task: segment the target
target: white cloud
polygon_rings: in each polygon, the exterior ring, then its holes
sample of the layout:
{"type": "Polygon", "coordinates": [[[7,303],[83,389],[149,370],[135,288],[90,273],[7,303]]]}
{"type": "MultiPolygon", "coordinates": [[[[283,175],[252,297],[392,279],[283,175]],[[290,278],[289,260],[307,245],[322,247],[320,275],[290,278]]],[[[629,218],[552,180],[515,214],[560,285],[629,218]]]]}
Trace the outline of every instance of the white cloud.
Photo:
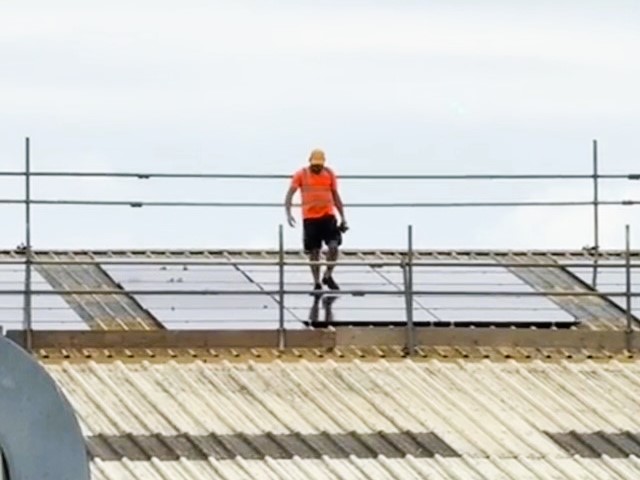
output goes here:
{"type": "Polygon", "coordinates": [[[53,46],[72,42],[75,46],[71,53],[81,51],[84,39],[109,59],[134,56],[143,51],[148,57],[142,61],[160,61],[166,56],[185,55],[191,60],[200,55],[277,54],[303,54],[307,56],[320,53],[399,54],[539,57],[574,63],[609,65],[630,64],[640,33],[632,28],[620,29],[620,25],[603,24],[596,15],[577,22],[570,17],[556,18],[552,15],[534,15],[525,9],[521,15],[501,18],[496,8],[470,8],[453,12],[442,8],[399,8],[395,7],[325,8],[318,6],[303,8],[272,8],[222,2],[197,8],[154,8],[112,4],[108,7],[93,5],[89,8],[25,10],[13,9],[4,15],[0,38],[11,41],[53,41],[53,46]]]}
{"type": "MultiPolygon", "coordinates": [[[[484,242],[489,245],[499,245],[505,248],[576,249],[594,246],[594,210],[592,206],[569,207],[555,207],[522,207],[514,209],[504,215],[491,233],[487,232],[484,242]]],[[[599,244],[602,249],[624,249],[625,239],[625,225],[637,225],[638,211],[636,206],[605,205],[599,207],[599,244]]],[[[592,193],[589,188],[564,185],[549,188],[534,197],[530,197],[531,201],[553,202],[591,201],[592,193]]],[[[633,185],[618,183],[615,193],[600,197],[600,200],[616,201],[629,200],[640,201],[640,190],[633,185]]],[[[634,246],[639,244],[640,232],[636,232],[634,246]]]]}
{"type": "MultiPolygon", "coordinates": [[[[34,137],[34,168],[72,170],[289,172],[301,164],[311,146],[324,146],[340,173],[584,172],[590,140],[597,136],[609,150],[607,167],[624,171],[635,168],[640,150],[636,137],[640,124],[640,68],[634,60],[640,47],[637,2],[427,2],[167,2],[5,2],[0,20],[0,59],[4,68],[0,84],[0,153],[9,165],[15,157],[14,147],[26,134],[34,137]]],[[[41,207],[36,215],[39,244],[148,244],[253,245],[274,238],[271,232],[282,219],[282,211],[105,209],[103,216],[94,210],[41,207]],[[169,216],[177,227],[172,231],[163,220],[169,216]]],[[[403,245],[406,223],[413,223],[425,246],[517,246],[554,245],[581,246],[589,240],[589,214],[527,208],[519,210],[389,210],[353,212],[354,230],[349,235],[351,246],[403,245]]],[[[109,182],[101,181],[39,183],[36,192],[39,197],[162,198],[191,200],[282,199],[284,183],[231,184],[224,182],[109,182]]],[[[383,197],[391,201],[470,197],[522,195],[537,198],[538,190],[530,185],[503,191],[496,188],[423,184],[383,185],[344,184],[349,202],[383,197]]],[[[614,244],[621,219],[608,207],[603,209],[603,243],[614,244]]],[[[545,193],[543,198],[563,198],[576,192],[565,186],[545,193]]],[[[6,238],[11,243],[22,234],[18,225],[6,238]]],[[[298,232],[290,232],[289,240],[298,244],[298,232]]]]}

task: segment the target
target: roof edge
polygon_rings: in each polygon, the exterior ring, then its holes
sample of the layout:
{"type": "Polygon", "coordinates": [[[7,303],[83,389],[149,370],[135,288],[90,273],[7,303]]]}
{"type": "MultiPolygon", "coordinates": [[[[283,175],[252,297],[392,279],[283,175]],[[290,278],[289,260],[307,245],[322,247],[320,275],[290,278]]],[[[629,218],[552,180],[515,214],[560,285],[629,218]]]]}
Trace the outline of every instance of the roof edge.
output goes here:
{"type": "MultiPolygon", "coordinates": [[[[31,332],[32,350],[52,348],[64,349],[103,348],[150,348],[202,349],[221,348],[280,348],[280,332],[276,330],[173,330],[151,331],[83,331],[37,330],[31,332]]],[[[596,331],[573,329],[484,329],[415,327],[414,332],[415,345],[427,347],[519,348],[560,348],[602,350],[614,353],[632,352],[640,350],[640,331],[596,331]]],[[[289,330],[284,332],[284,349],[301,348],[315,348],[329,351],[335,348],[352,347],[404,347],[407,343],[407,330],[402,328],[340,327],[324,329],[304,330],[289,330]]],[[[6,337],[22,346],[26,345],[26,330],[9,330],[6,337]]]]}
{"type": "MultiPolygon", "coordinates": [[[[187,248],[121,248],[67,249],[40,249],[36,248],[31,251],[36,254],[62,254],[85,255],[139,255],[143,254],[162,255],[170,254],[191,255],[215,255],[234,254],[261,255],[266,254],[270,255],[279,253],[276,248],[219,248],[209,249],[187,248]]],[[[475,249],[471,248],[461,249],[428,249],[414,248],[412,252],[427,255],[442,255],[446,256],[461,255],[551,255],[586,256],[595,256],[596,252],[592,249],[475,249]]],[[[365,248],[363,249],[340,249],[346,255],[372,255],[381,254],[390,255],[405,254],[407,250],[398,248],[365,248]]],[[[597,252],[598,256],[608,255],[617,256],[624,255],[626,251],[618,249],[602,249],[597,252]]],[[[0,255],[24,255],[24,248],[0,249],[0,255]]],[[[284,249],[287,254],[303,254],[302,249],[284,249]]],[[[635,256],[640,255],[640,250],[632,250],[631,254],[635,256]]]]}

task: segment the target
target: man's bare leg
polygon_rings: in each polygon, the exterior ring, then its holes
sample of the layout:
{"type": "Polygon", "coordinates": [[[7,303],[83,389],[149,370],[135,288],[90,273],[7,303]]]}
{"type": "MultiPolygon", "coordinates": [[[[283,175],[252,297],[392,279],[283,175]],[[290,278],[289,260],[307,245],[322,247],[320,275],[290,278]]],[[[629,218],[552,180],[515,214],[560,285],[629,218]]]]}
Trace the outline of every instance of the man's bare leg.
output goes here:
{"type": "Polygon", "coordinates": [[[337,242],[330,242],[329,247],[328,245],[327,260],[328,264],[323,277],[323,281],[329,288],[333,290],[337,290],[339,288],[333,279],[332,274],[339,254],[338,250],[338,246],[337,242]]]}
{"type": "MultiPolygon", "coordinates": [[[[320,265],[311,265],[311,269],[314,282],[314,287],[320,284],[320,265]]],[[[320,257],[320,249],[316,250],[312,250],[309,254],[309,261],[315,262],[319,261],[320,257]]]]}

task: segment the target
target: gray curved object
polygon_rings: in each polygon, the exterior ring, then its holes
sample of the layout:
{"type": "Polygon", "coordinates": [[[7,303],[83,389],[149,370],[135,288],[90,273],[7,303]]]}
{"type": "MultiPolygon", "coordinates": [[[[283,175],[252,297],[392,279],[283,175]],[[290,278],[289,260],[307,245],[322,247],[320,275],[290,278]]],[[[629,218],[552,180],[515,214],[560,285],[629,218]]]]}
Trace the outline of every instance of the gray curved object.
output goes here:
{"type": "Polygon", "coordinates": [[[90,476],[88,457],[84,439],[73,409],[52,378],[38,362],[14,343],[0,335],[0,444],[6,465],[9,480],[89,480],[90,476]]]}

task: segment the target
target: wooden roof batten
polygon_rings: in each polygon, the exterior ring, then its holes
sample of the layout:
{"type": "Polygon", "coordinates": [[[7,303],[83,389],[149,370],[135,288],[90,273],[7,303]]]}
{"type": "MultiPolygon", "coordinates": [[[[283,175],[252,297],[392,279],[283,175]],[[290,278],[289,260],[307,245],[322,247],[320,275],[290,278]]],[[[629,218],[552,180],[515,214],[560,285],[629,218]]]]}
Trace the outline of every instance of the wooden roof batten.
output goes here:
{"type": "MultiPolygon", "coordinates": [[[[125,331],[36,330],[31,332],[31,349],[106,349],[110,348],[133,349],[165,349],[260,348],[279,349],[279,331],[275,330],[177,330],[125,331]]],[[[414,335],[416,347],[489,348],[527,348],[542,349],[546,348],[606,351],[614,353],[635,352],[640,349],[640,332],[619,330],[539,329],[507,329],[450,327],[446,328],[416,327],[414,335]]],[[[286,331],[283,350],[301,348],[328,351],[348,347],[404,347],[407,337],[405,328],[335,327],[322,329],[286,331]]],[[[22,346],[26,346],[26,330],[9,330],[6,336],[22,346]]]]}

